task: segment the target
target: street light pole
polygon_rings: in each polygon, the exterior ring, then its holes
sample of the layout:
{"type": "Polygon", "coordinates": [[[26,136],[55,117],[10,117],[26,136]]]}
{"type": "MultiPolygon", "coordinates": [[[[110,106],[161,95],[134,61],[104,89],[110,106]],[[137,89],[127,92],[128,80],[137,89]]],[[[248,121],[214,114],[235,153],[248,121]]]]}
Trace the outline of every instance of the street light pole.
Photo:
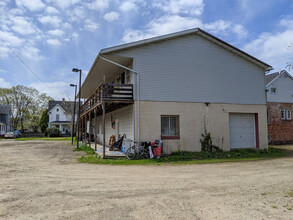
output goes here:
{"type": "Polygon", "coordinates": [[[80,103],[81,99],[80,101],[81,97],[81,78],[82,70],[80,69],[74,68],[73,67],[72,72],[78,72],[80,73],[79,80],[79,96],[78,111],[78,120],[77,118],[78,126],[78,134],[77,145],[77,149],[79,149],[79,145],[80,131],[80,103]]]}
{"type": "Polygon", "coordinates": [[[76,97],[77,85],[73,84],[70,84],[71,87],[75,87],[74,103],[73,117],[72,126],[72,146],[73,144],[73,139],[75,128],[74,130],[75,125],[74,127],[75,123],[75,119],[76,105],[76,97]]]}

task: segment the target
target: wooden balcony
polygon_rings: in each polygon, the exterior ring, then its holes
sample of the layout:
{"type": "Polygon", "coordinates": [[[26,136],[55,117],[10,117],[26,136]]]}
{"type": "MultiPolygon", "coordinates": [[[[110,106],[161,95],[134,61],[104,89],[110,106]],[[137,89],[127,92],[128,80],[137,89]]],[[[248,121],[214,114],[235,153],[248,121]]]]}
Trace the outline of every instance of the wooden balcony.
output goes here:
{"type": "Polygon", "coordinates": [[[80,112],[81,117],[89,113],[93,110],[96,109],[97,113],[97,115],[101,115],[102,113],[102,105],[104,101],[105,105],[106,112],[109,112],[124,106],[131,104],[133,104],[133,84],[109,84],[103,83],[99,85],[99,86],[91,95],[85,102],[81,107],[81,114],[80,112]]]}

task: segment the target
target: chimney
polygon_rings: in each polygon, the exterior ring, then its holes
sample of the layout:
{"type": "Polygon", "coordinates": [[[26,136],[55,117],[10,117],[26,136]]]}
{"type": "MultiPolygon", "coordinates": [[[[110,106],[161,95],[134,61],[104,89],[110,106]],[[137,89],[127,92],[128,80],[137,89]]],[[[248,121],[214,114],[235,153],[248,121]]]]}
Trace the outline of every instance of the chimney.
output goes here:
{"type": "Polygon", "coordinates": [[[62,101],[64,105],[65,103],[65,98],[62,98],[62,101]]]}

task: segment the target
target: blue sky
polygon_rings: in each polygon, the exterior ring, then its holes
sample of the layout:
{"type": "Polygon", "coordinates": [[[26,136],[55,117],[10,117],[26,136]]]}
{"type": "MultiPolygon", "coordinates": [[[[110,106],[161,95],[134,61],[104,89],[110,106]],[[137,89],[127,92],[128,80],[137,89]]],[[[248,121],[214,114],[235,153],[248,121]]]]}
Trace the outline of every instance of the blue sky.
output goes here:
{"type": "Polygon", "coordinates": [[[93,0],[0,0],[0,87],[10,87],[18,84],[35,87],[40,91],[46,93],[56,99],[66,98],[72,100],[74,91],[68,84],[78,82],[78,74],[70,72],[73,67],[81,68],[83,72],[83,80],[100,49],[132,41],[198,27],[235,46],[273,66],[276,72],[286,67],[287,62],[293,62],[293,47],[289,47],[293,40],[293,0],[157,0],[93,0]],[[13,50],[37,75],[41,80],[34,76],[12,52],[13,50]]]}

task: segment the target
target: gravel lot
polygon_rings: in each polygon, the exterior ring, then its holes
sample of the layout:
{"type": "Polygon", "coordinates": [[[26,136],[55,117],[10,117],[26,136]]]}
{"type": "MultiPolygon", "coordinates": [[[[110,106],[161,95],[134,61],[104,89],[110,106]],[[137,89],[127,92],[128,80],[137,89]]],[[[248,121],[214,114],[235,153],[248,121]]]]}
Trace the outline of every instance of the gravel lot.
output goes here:
{"type": "MultiPolygon", "coordinates": [[[[81,152],[73,152],[72,147],[63,142],[12,142],[0,141],[0,219],[234,219],[293,219],[293,157],[252,162],[237,162],[220,164],[161,166],[115,166],[84,164],[78,163],[76,159],[81,152]]],[[[288,149],[293,149],[291,145],[288,149]]]]}

